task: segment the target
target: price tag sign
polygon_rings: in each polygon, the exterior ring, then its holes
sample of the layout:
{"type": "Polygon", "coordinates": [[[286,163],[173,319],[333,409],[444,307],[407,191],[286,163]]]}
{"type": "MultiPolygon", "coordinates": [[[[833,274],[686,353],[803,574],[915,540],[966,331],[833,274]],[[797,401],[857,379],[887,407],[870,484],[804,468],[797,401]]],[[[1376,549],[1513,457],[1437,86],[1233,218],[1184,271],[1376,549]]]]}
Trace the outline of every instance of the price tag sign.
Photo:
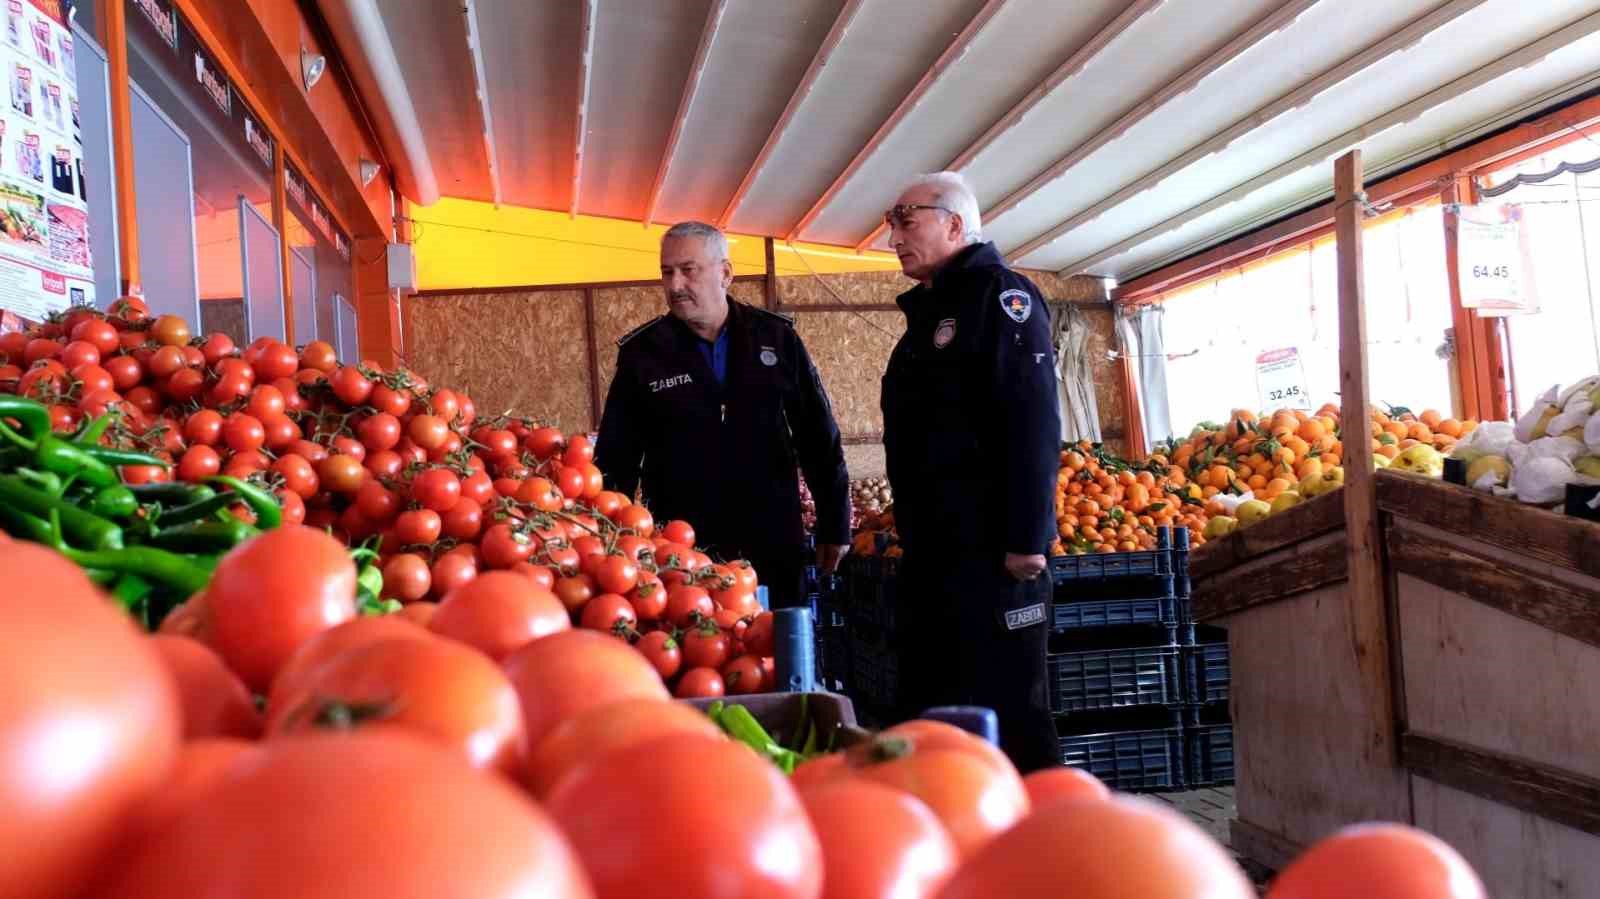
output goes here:
{"type": "Polygon", "coordinates": [[[1261,410],[1266,411],[1281,409],[1311,409],[1311,404],[1302,361],[1296,348],[1292,347],[1261,352],[1256,359],[1256,371],[1261,410]]]}
{"type": "Polygon", "coordinates": [[[1533,311],[1525,273],[1520,209],[1512,205],[1498,208],[1463,207],[1457,217],[1458,269],[1462,307],[1479,310],[1483,316],[1533,311]]]}

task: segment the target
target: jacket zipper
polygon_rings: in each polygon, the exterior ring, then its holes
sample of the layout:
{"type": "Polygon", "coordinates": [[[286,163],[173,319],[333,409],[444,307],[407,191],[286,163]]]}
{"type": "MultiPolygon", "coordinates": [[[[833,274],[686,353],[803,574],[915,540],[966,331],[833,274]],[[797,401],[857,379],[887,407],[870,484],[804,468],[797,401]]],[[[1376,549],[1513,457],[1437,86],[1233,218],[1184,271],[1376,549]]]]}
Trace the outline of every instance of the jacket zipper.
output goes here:
{"type": "Polygon", "coordinates": [[[719,409],[720,421],[725,424],[726,418],[726,404],[720,404],[719,409]]]}

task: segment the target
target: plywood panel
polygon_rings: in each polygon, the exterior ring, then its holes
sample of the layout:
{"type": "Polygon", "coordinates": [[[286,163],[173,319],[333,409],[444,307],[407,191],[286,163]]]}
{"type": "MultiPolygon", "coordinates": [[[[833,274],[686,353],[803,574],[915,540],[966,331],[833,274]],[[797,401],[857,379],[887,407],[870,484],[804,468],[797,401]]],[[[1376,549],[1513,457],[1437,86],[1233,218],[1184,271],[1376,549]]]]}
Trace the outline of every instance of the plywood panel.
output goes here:
{"type": "Polygon", "coordinates": [[[1600,693],[1589,687],[1600,683],[1600,649],[1403,573],[1396,576],[1409,728],[1483,750],[1506,754],[1593,777],[1600,777],[1600,693]]]}
{"type": "Polygon", "coordinates": [[[1283,602],[1260,606],[1222,620],[1229,632],[1232,673],[1232,711],[1235,724],[1236,792],[1240,820],[1305,846],[1343,825],[1365,820],[1408,820],[1409,813],[1405,774],[1372,749],[1368,723],[1373,717],[1357,681],[1357,659],[1351,643],[1343,584],[1314,590],[1283,602]]]}
{"type": "Polygon", "coordinates": [[[535,417],[567,430],[589,429],[591,416],[582,291],[536,291],[424,297],[410,299],[409,359],[411,366],[433,384],[462,389],[472,396],[481,416],[504,412],[535,417]]]}
{"type": "Polygon", "coordinates": [[[603,403],[616,369],[617,350],[616,341],[640,325],[666,312],[666,305],[662,288],[658,286],[593,289],[594,313],[600,382],[600,395],[603,403]]]}
{"type": "Polygon", "coordinates": [[[813,275],[779,276],[778,281],[779,306],[834,305],[874,305],[893,304],[897,296],[913,286],[913,282],[899,272],[891,271],[813,275]]]}
{"type": "Polygon", "coordinates": [[[852,480],[867,478],[880,478],[886,476],[886,464],[884,448],[880,442],[873,444],[849,445],[844,447],[845,458],[849,475],[852,480]]]}
{"type": "Polygon", "coordinates": [[[730,286],[728,293],[733,299],[746,304],[760,308],[765,308],[765,283],[763,278],[762,280],[736,280],[730,286]]]}
{"type": "Polygon", "coordinates": [[[879,405],[882,374],[895,344],[904,331],[904,318],[899,312],[815,312],[796,315],[796,329],[818,369],[832,404],[836,421],[841,433],[848,436],[881,433],[883,426],[879,405]]]}
{"type": "Polygon", "coordinates": [[[1018,270],[1037,285],[1043,297],[1053,302],[1068,302],[1105,304],[1108,299],[1103,279],[1086,275],[1075,275],[1064,277],[1051,271],[1031,270],[1018,270]]]}
{"type": "Polygon", "coordinates": [[[1416,824],[1454,846],[1476,868],[1492,896],[1522,899],[1568,899],[1600,895],[1600,838],[1423,778],[1411,777],[1416,824]]]}

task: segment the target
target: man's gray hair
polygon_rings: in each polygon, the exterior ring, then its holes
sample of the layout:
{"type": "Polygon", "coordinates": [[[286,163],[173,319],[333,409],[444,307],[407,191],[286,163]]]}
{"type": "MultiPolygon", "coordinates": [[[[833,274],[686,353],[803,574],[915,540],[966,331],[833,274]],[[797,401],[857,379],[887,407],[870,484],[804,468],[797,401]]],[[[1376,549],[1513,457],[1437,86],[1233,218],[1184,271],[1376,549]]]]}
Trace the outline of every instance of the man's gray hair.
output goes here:
{"type": "Polygon", "coordinates": [[[963,227],[963,237],[969,245],[982,241],[982,233],[979,203],[973,190],[964,176],[951,170],[917,176],[907,185],[906,190],[917,187],[931,187],[934,192],[934,204],[944,207],[960,216],[963,227]]]}
{"type": "Polygon", "coordinates": [[[701,239],[711,254],[713,263],[730,259],[728,240],[723,231],[713,225],[698,221],[685,221],[674,225],[666,231],[662,238],[663,243],[669,239],[691,237],[701,239]]]}

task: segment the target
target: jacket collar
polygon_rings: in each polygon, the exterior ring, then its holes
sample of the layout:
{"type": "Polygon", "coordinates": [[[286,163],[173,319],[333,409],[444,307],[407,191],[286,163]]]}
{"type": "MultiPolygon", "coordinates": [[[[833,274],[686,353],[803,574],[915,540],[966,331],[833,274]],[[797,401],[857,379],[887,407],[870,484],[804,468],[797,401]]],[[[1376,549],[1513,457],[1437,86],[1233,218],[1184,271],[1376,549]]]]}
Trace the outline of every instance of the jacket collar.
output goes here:
{"type": "MultiPolygon", "coordinates": [[[[728,313],[722,333],[730,336],[738,329],[738,323],[743,317],[742,304],[728,296],[728,313]]],[[[667,317],[674,331],[682,341],[688,344],[699,343],[701,339],[686,323],[674,316],[668,311],[667,317]]]]}
{"type": "Polygon", "coordinates": [[[933,276],[931,287],[927,288],[919,284],[897,297],[897,303],[903,311],[910,311],[909,304],[925,290],[930,290],[935,294],[940,293],[950,278],[974,269],[988,267],[1003,266],[1004,262],[994,243],[985,241],[962,248],[943,266],[933,276]]]}

